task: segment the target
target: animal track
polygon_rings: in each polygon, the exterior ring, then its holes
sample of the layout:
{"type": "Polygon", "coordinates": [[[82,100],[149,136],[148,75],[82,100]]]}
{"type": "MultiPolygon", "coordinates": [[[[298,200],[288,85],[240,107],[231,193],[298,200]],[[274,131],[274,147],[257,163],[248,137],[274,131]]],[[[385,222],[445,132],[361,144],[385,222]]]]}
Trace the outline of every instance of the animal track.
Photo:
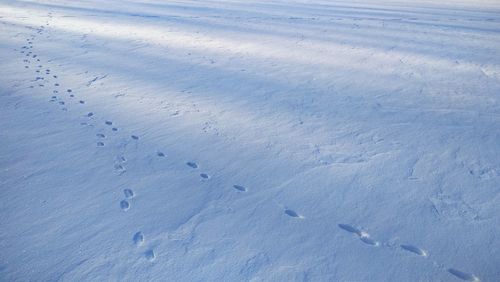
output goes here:
{"type": "Polygon", "coordinates": [[[447,270],[449,272],[455,276],[463,280],[468,281],[480,281],[480,279],[474,275],[472,274],[467,273],[451,268],[447,270]]]}
{"type": "Polygon", "coordinates": [[[242,192],[246,192],[247,190],[244,186],[238,185],[233,185],[233,188],[237,190],[242,192]]]}
{"type": "Polygon", "coordinates": [[[123,191],[126,198],[129,199],[133,198],[135,196],[134,192],[130,189],[124,189],[123,191]]]}
{"type": "Polygon", "coordinates": [[[153,250],[151,249],[147,251],[144,254],[146,259],[148,259],[150,261],[154,261],[156,257],[156,256],[153,250]]]}
{"type": "Polygon", "coordinates": [[[108,125],[112,125],[112,122],[110,121],[105,121],[105,124],[108,125]]]}
{"type": "Polygon", "coordinates": [[[366,232],[358,229],[350,225],[344,224],[338,224],[339,228],[340,228],[348,232],[353,233],[357,235],[361,241],[369,245],[376,246],[378,246],[380,243],[371,238],[369,234],[366,232]]]}
{"type": "Polygon", "coordinates": [[[401,248],[407,251],[411,252],[420,256],[422,256],[426,257],[427,255],[426,251],[423,250],[415,246],[411,245],[401,245],[401,248]]]}
{"type": "Polygon", "coordinates": [[[339,227],[344,230],[355,234],[359,236],[361,236],[361,231],[358,229],[350,225],[344,224],[338,224],[339,227]]]}
{"type": "Polygon", "coordinates": [[[120,203],[120,208],[124,211],[128,211],[130,208],[130,203],[126,200],[122,200],[120,203]]]}
{"type": "Polygon", "coordinates": [[[116,164],[115,163],[114,168],[117,172],[119,172],[120,175],[124,173],[125,173],[126,170],[124,166],[120,164],[116,164]]]}
{"type": "Polygon", "coordinates": [[[140,231],[136,233],[135,233],[133,237],[133,241],[136,246],[140,246],[144,244],[145,238],[142,232],[140,231]]]}
{"type": "Polygon", "coordinates": [[[69,93],[73,91],[71,89],[67,89],[68,94],[69,93]]]}
{"type": "Polygon", "coordinates": [[[198,166],[195,162],[187,162],[186,164],[190,167],[195,169],[199,167],[198,166]]]}
{"type": "Polygon", "coordinates": [[[362,234],[364,235],[360,236],[360,240],[365,243],[369,245],[376,246],[380,245],[379,244],[379,243],[371,238],[370,237],[368,234],[362,234]]]}
{"type": "Polygon", "coordinates": [[[289,209],[285,209],[284,212],[287,215],[291,217],[298,218],[302,218],[302,216],[298,214],[298,213],[293,210],[289,209]]]}
{"type": "Polygon", "coordinates": [[[118,131],[118,128],[114,128],[116,127],[112,128],[112,131],[116,131],[114,132],[118,131]]]}
{"type": "Polygon", "coordinates": [[[205,173],[201,173],[200,176],[204,179],[208,179],[211,177],[209,175],[205,173]]]}
{"type": "Polygon", "coordinates": [[[94,114],[91,112],[90,111],[87,115],[87,117],[92,117],[94,114]]]}
{"type": "Polygon", "coordinates": [[[157,152],[157,156],[161,157],[165,157],[165,154],[162,152],[157,152]]]}
{"type": "MultiPolygon", "coordinates": [[[[78,102],[81,104],[85,104],[85,101],[81,100],[78,102]]],[[[69,95],[72,97],[73,97],[73,95],[69,95]]]]}
{"type": "Polygon", "coordinates": [[[99,147],[103,147],[104,145],[104,143],[102,142],[97,142],[97,146],[99,147]]]}
{"type": "Polygon", "coordinates": [[[139,138],[139,137],[135,135],[131,135],[131,138],[135,140],[138,140],[139,138]]]}

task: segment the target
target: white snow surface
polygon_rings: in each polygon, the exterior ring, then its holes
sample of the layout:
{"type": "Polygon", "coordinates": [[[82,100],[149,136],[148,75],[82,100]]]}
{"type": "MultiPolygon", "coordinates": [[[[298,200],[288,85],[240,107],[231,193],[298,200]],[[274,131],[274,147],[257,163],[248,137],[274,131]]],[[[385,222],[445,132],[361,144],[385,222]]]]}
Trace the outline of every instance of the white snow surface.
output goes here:
{"type": "Polygon", "coordinates": [[[278,1],[196,1],[0,0],[0,281],[500,281],[500,1],[278,1]]]}

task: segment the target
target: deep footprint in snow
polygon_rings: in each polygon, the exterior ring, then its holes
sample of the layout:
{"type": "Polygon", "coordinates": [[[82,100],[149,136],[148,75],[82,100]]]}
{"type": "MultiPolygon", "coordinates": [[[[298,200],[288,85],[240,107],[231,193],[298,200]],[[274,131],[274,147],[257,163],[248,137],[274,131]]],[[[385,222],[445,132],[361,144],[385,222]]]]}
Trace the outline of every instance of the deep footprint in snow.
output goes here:
{"type": "Polygon", "coordinates": [[[285,209],[284,212],[287,215],[291,217],[298,218],[303,218],[303,217],[293,210],[289,209],[285,209]]]}
{"type": "Polygon", "coordinates": [[[200,176],[201,177],[204,179],[210,179],[210,175],[209,175],[205,173],[201,173],[200,176]]]}
{"type": "Polygon", "coordinates": [[[122,200],[120,203],[120,208],[124,211],[128,211],[130,207],[130,203],[126,200],[122,200]]]}
{"type": "Polygon", "coordinates": [[[134,197],[135,195],[133,191],[134,190],[129,189],[125,189],[123,190],[125,197],[125,198],[130,199],[134,197]]]}
{"type": "Polygon", "coordinates": [[[97,146],[99,147],[103,147],[104,145],[104,143],[102,142],[97,142],[97,146]]]}
{"type": "Polygon", "coordinates": [[[133,237],[133,241],[136,246],[140,246],[144,244],[145,238],[142,232],[140,231],[136,233],[135,233],[133,237]]]}
{"type": "Polygon", "coordinates": [[[447,270],[449,271],[448,272],[461,279],[467,281],[480,281],[480,279],[474,275],[472,274],[467,273],[451,268],[447,270]]]}
{"type": "Polygon", "coordinates": [[[401,248],[407,251],[411,252],[420,256],[422,256],[426,257],[427,256],[427,252],[426,251],[419,248],[415,246],[411,245],[401,245],[401,248]]]}
{"type": "Polygon", "coordinates": [[[147,251],[144,254],[146,259],[150,261],[154,261],[156,257],[156,256],[153,250],[151,249],[147,251]]]}
{"type": "Polygon", "coordinates": [[[247,190],[244,186],[238,185],[233,185],[233,188],[237,190],[242,192],[246,192],[247,190]]]}
{"type": "Polygon", "coordinates": [[[186,164],[190,167],[195,169],[199,167],[198,166],[195,162],[187,162],[186,164]]]}

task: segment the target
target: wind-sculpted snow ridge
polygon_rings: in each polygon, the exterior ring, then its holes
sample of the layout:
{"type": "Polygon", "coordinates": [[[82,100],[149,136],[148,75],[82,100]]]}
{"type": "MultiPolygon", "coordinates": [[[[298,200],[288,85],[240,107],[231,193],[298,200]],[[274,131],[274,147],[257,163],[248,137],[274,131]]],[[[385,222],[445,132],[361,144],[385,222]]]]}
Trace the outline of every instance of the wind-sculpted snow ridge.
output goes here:
{"type": "Polygon", "coordinates": [[[0,280],[139,281],[497,281],[499,277],[500,189],[500,103],[500,7],[496,1],[390,2],[366,0],[354,3],[347,1],[58,1],[0,1],[0,135],[0,249],[0,280]]]}

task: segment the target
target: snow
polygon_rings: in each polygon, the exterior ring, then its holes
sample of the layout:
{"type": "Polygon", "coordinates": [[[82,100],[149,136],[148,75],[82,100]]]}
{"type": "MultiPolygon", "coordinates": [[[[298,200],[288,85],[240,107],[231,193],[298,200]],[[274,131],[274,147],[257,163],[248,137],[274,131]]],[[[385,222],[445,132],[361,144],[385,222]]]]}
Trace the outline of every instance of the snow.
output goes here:
{"type": "Polygon", "coordinates": [[[0,0],[0,281],[496,281],[500,280],[500,5],[498,1],[447,0],[443,1],[320,1],[194,1],[0,0]]]}

